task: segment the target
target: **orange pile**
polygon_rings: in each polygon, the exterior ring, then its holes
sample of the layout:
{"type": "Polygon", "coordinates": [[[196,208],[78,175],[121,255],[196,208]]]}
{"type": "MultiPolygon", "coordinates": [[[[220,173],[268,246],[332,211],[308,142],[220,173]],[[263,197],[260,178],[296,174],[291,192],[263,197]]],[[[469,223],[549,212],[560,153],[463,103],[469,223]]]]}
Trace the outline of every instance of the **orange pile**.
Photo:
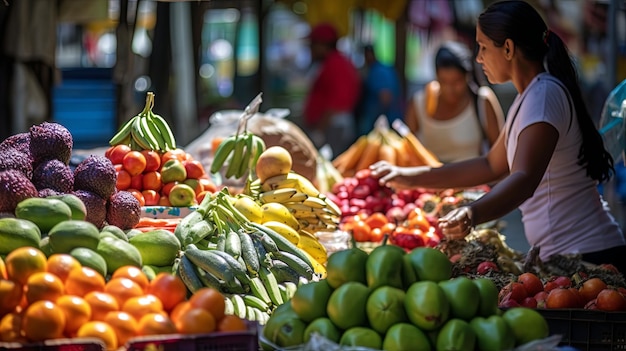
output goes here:
{"type": "Polygon", "coordinates": [[[217,289],[205,288],[198,291],[188,300],[186,287],[175,274],[161,273],[150,281],[140,268],[132,266],[122,267],[115,271],[108,281],[93,269],[81,266],[71,255],[55,254],[47,258],[38,248],[24,247],[10,253],[4,261],[0,258],[0,342],[31,342],[52,339],[78,337],[96,337],[101,339],[109,350],[114,350],[135,336],[180,333],[208,333],[216,331],[239,331],[247,329],[244,320],[232,315],[224,315],[224,297],[217,289]]]}

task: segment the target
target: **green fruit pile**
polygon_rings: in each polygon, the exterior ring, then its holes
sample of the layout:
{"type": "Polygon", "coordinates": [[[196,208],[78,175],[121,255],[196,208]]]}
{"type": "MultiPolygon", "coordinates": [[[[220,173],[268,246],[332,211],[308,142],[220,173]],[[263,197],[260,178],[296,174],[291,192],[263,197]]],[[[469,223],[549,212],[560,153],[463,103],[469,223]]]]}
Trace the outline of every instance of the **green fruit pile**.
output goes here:
{"type": "Polygon", "coordinates": [[[397,246],[383,245],[375,248],[369,255],[357,247],[333,253],[327,261],[327,279],[300,285],[291,299],[276,309],[263,329],[261,343],[264,349],[292,347],[306,344],[316,334],[342,346],[389,350],[506,350],[549,336],[548,325],[543,316],[533,309],[518,307],[503,311],[498,308],[498,290],[494,282],[486,278],[472,279],[463,276],[452,278],[452,265],[446,255],[434,248],[420,247],[407,253],[397,246]]]}

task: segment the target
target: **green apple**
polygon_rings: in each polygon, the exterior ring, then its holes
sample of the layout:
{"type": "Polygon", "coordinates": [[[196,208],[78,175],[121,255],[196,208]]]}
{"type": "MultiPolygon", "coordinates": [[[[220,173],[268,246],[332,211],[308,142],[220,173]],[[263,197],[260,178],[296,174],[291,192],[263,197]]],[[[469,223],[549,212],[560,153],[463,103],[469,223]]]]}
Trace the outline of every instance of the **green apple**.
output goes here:
{"type": "Polygon", "coordinates": [[[190,178],[183,180],[183,183],[188,185],[193,189],[196,194],[198,194],[204,190],[203,186],[199,179],[190,178]]]}
{"type": "Polygon", "coordinates": [[[506,321],[513,333],[515,340],[517,346],[525,344],[534,340],[546,338],[549,334],[549,327],[547,322],[543,316],[537,311],[535,309],[523,307],[517,307],[506,310],[501,317],[506,321]]]}
{"type": "Polygon", "coordinates": [[[171,182],[184,182],[187,178],[187,173],[184,164],[180,161],[176,159],[170,159],[163,164],[160,171],[162,183],[165,184],[171,182]]]}
{"type": "Polygon", "coordinates": [[[183,183],[180,183],[173,186],[168,197],[170,204],[175,207],[188,207],[194,204],[195,200],[195,190],[188,185],[183,183]]]}

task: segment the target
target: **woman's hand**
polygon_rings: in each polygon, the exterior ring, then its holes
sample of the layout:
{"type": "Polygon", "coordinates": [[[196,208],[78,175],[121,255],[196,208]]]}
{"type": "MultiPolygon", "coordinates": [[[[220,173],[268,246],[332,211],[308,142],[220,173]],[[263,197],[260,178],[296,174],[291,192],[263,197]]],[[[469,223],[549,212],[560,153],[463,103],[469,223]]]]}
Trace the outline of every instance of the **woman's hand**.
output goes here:
{"type": "Polygon", "coordinates": [[[438,220],[438,226],[444,236],[448,239],[457,240],[465,238],[472,230],[473,226],[472,215],[472,209],[468,206],[463,206],[453,210],[438,220]]]}
{"type": "Polygon", "coordinates": [[[396,189],[411,189],[417,187],[417,185],[414,178],[420,174],[427,172],[431,169],[429,166],[409,167],[401,167],[391,164],[386,161],[379,161],[370,166],[371,174],[374,178],[378,178],[381,185],[396,189]]]}

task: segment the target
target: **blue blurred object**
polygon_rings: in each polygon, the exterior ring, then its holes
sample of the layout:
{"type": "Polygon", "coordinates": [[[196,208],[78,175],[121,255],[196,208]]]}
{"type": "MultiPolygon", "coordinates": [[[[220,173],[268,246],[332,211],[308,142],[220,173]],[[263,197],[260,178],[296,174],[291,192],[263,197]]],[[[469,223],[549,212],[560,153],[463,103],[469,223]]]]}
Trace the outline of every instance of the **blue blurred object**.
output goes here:
{"type": "Polygon", "coordinates": [[[603,138],[607,149],[611,154],[616,162],[620,160],[624,161],[624,153],[626,150],[626,126],[625,122],[626,118],[626,80],[624,80],[611,91],[603,107],[599,127],[599,131],[603,138]]]}

